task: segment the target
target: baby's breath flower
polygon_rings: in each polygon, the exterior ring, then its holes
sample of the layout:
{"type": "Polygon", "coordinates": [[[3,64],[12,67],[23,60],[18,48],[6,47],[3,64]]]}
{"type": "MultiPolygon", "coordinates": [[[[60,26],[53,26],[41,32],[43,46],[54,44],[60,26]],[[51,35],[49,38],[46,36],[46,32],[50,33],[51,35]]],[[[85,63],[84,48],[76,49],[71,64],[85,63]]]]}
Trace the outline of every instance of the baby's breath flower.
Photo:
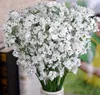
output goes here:
{"type": "Polygon", "coordinates": [[[46,2],[44,3],[38,3],[33,7],[28,8],[24,10],[22,10],[18,12],[14,11],[10,12],[9,17],[7,21],[4,26],[5,36],[5,42],[6,46],[11,47],[13,47],[14,50],[13,55],[16,57],[18,57],[17,64],[23,66],[23,67],[26,71],[30,73],[34,71],[40,80],[42,80],[46,83],[48,79],[52,81],[53,80],[57,77],[63,77],[65,69],[76,74],[79,66],[80,66],[80,62],[79,55],[87,52],[86,51],[86,50],[89,46],[88,42],[89,42],[91,32],[95,32],[97,30],[96,21],[93,19],[89,17],[95,14],[90,10],[86,8],[75,5],[74,5],[69,8],[68,8],[63,4],[62,4],[55,2],[46,2]]]}

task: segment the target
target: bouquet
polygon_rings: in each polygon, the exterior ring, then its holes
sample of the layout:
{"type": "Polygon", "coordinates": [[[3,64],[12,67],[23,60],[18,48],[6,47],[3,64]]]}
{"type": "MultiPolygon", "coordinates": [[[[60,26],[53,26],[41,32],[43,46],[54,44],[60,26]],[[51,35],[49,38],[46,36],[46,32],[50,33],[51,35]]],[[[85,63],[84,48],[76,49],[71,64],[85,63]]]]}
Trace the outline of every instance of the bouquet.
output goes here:
{"type": "Polygon", "coordinates": [[[83,7],[76,5],[72,5],[71,7],[67,8],[65,4],[61,4],[56,2],[46,2],[42,3],[38,2],[37,4],[32,7],[27,8],[19,11],[11,11],[9,14],[8,20],[6,22],[4,26],[5,36],[5,43],[6,47],[12,47],[14,51],[13,52],[13,56],[18,57],[17,64],[20,66],[31,76],[34,72],[35,73],[39,80],[41,84],[43,89],[50,92],[58,91],[62,88],[65,77],[69,71],[75,74],[76,74],[79,66],[80,66],[80,60],[79,56],[82,54],[86,53],[86,51],[89,47],[90,43],[89,44],[90,39],[90,35],[91,33],[96,31],[97,27],[95,19],[91,18],[90,16],[94,15],[94,12],[84,7],[83,7]]]}

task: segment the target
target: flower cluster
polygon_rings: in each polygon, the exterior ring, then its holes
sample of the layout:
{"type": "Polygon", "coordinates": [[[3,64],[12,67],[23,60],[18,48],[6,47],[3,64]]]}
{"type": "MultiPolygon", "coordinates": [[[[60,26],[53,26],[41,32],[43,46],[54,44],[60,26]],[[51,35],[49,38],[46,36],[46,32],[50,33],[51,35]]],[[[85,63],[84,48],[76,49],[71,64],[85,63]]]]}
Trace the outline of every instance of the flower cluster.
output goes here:
{"type": "Polygon", "coordinates": [[[77,70],[80,65],[80,60],[79,58],[80,54],[86,53],[86,49],[87,49],[89,45],[90,33],[95,32],[97,29],[96,23],[94,19],[89,17],[95,14],[90,10],[86,8],[75,5],[74,5],[69,8],[68,8],[63,4],[62,4],[55,2],[46,2],[44,3],[37,3],[35,6],[24,9],[19,12],[15,11],[10,12],[9,17],[7,21],[4,26],[5,36],[5,43],[7,47],[13,47],[14,51],[13,52],[14,57],[18,57],[17,64],[23,67],[27,72],[31,73],[35,72],[39,79],[44,81],[46,83],[47,80],[53,80],[57,77],[63,77],[64,75],[65,69],[72,72],[76,74],[77,70]]]}

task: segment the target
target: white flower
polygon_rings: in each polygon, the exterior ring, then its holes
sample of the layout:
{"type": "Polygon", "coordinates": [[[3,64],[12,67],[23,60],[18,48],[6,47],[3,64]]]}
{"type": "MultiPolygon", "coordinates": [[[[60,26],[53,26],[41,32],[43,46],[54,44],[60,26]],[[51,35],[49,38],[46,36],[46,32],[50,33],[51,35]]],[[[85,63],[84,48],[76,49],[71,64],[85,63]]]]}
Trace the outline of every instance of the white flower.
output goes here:
{"type": "Polygon", "coordinates": [[[30,37],[31,37],[30,32],[27,32],[25,35],[25,40],[28,41],[29,41],[30,37]]]}
{"type": "Polygon", "coordinates": [[[58,38],[58,36],[54,34],[53,33],[52,38],[53,40],[57,40],[58,38]]]}
{"type": "Polygon", "coordinates": [[[48,77],[51,81],[55,79],[54,78],[58,77],[57,76],[57,73],[54,71],[50,71],[48,75],[48,77]]]}
{"type": "Polygon", "coordinates": [[[60,77],[63,77],[64,73],[64,69],[63,67],[60,71],[60,77]]]}
{"type": "Polygon", "coordinates": [[[10,15],[13,19],[14,18],[17,17],[15,18],[19,17],[19,13],[15,11],[14,11],[10,13],[10,15]]]}
{"type": "Polygon", "coordinates": [[[79,56],[84,53],[86,53],[86,51],[89,47],[89,40],[91,36],[89,34],[96,31],[97,29],[96,23],[95,19],[90,18],[90,16],[94,14],[92,11],[86,8],[75,5],[68,8],[63,4],[62,4],[55,2],[46,2],[44,3],[38,3],[32,7],[26,9],[20,10],[22,11],[16,12],[17,11],[10,12],[9,17],[7,21],[4,26],[5,36],[5,42],[6,46],[11,47],[13,47],[14,50],[13,55],[18,58],[17,63],[17,64],[21,66],[25,69],[27,73],[31,75],[33,72],[37,75],[39,79],[44,81],[45,85],[48,79],[53,81],[56,77],[63,77],[64,75],[65,69],[76,74],[79,66],[80,66],[80,61],[79,56]]]}
{"type": "Polygon", "coordinates": [[[11,20],[16,21],[14,22],[18,22],[20,20],[20,16],[18,12],[14,11],[10,13],[10,16],[11,20]]]}

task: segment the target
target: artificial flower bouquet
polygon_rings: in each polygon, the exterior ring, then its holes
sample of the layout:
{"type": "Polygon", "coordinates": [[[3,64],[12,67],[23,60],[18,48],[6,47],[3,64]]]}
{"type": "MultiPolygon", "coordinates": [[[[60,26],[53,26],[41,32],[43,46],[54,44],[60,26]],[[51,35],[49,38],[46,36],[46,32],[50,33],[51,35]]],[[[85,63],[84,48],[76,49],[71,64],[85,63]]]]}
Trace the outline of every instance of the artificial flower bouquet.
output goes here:
{"type": "Polygon", "coordinates": [[[13,52],[13,56],[18,57],[17,64],[20,66],[31,76],[34,72],[35,73],[39,80],[41,84],[43,89],[46,91],[53,92],[58,91],[62,88],[65,77],[69,71],[75,74],[76,74],[79,66],[81,65],[80,62],[79,56],[82,54],[86,53],[87,48],[89,48],[90,42],[89,44],[90,39],[90,35],[91,33],[96,31],[97,27],[95,19],[91,18],[90,16],[94,15],[94,12],[84,7],[83,7],[76,5],[72,5],[71,7],[67,8],[65,4],[61,4],[53,1],[54,2],[41,2],[43,3],[38,2],[37,4],[32,7],[27,8],[19,11],[11,11],[9,14],[8,20],[6,22],[4,26],[5,36],[5,43],[6,47],[12,47],[14,51],[13,52]]]}

